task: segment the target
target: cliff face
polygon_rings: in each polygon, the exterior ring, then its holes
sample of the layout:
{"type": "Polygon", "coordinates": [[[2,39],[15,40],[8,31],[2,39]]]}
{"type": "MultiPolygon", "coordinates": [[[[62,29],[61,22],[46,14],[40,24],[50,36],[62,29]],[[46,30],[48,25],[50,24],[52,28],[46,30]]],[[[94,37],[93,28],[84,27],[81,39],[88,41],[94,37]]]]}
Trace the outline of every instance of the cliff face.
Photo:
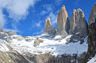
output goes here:
{"type": "Polygon", "coordinates": [[[90,16],[89,17],[89,23],[88,32],[89,30],[88,39],[88,51],[84,61],[84,63],[88,61],[88,59],[90,59],[95,56],[96,52],[96,4],[95,4],[92,9],[91,12],[90,16]]]}
{"type": "Polygon", "coordinates": [[[81,9],[75,10],[74,8],[70,21],[70,32],[69,30],[70,34],[73,34],[74,36],[74,34],[79,32],[83,37],[86,36],[87,36],[88,32],[88,25],[83,12],[81,9]]]}
{"type": "Polygon", "coordinates": [[[52,35],[55,35],[56,31],[56,29],[52,27],[52,24],[50,18],[47,18],[45,22],[44,34],[45,33],[52,35]]]}
{"type": "Polygon", "coordinates": [[[68,14],[64,5],[59,12],[58,14],[57,21],[57,34],[62,36],[65,37],[68,35],[68,30],[67,30],[69,25],[68,20],[68,14]]]}
{"type": "Polygon", "coordinates": [[[89,25],[92,25],[90,24],[95,23],[96,13],[96,2],[92,8],[89,18],[89,25]]]}
{"type": "Polygon", "coordinates": [[[87,59],[90,59],[95,56],[96,52],[96,20],[94,24],[93,22],[90,26],[89,24],[88,32],[89,30],[88,39],[88,51],[86,56],[84,62],[85,63],[89,60],[87,59]]]}

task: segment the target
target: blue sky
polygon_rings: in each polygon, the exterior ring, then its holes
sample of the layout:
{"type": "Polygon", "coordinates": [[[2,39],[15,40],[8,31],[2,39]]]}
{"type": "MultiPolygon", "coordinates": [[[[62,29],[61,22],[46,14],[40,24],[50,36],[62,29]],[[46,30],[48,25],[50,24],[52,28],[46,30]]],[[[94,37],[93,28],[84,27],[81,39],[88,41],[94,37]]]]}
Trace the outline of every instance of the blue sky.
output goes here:
{"type": "Polygon", "coordinates": [[[52,22],[54,28],[55,27],[56,29],[57,25],[57,15],[59,11],[63,4],[64,5],[65,5],[68,12],[69,17],[69,19],[72,13],[73,9],[77,9],[80,8],[84,11],[86,20],[88,21],[89,15],[92,7],[96,1],[96,0],[0,0],[0,27],[7,31],[11,30],[23,36],[31,36],[38,35],[42,33],[44,28],[44,24],[47,17],[50,17],[52,22]]]}

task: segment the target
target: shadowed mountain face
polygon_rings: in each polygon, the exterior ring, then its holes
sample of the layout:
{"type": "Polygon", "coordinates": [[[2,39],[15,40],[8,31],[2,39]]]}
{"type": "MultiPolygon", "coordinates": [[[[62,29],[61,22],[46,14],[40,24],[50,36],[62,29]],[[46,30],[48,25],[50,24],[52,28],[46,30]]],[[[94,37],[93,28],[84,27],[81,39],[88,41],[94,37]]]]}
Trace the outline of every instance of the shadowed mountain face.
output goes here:
{"type": "Polygon", "coordinates": [[[88,25],[86,19],[85,19],[83,11],[81,9],[75,10],[74,8],[70,21],[70,31],[69,29],[70,34],[80,33],[83,37],[84,36],[88,35],[88,25]]]}
{"type": "Polygon", "coordinates": [[[96,55],[96,19],[95,17],[95,22],[90,24],[88,30],[89,31],[88,38],[88,51],[84,61],[84,63],[88,61],[88,59],[90,59],[96,55]]]}
{"type": "Polygon", "coordinates": [[[88,39],[88,51],[86,56],[84,60],[84,63],[85,63],[90,59],[96,55],[96,3],[92,8],[91,13],[89,17],[89,23],[88,32],[89,30],[88,39]]]}

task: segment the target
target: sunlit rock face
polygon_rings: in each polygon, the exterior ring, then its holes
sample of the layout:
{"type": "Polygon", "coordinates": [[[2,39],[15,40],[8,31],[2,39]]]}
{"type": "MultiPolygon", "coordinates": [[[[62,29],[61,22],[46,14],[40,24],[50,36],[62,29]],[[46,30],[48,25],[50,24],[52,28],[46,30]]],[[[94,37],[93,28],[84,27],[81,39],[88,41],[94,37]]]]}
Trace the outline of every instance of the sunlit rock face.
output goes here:
{"type": "Polygon", "coordinates": [[[57,21],[57,34],[59,35],[63,35],[61,36],[66,37],[68,34],[68,25],[69,27],[68,22],[68,14],[66,10],[65,6],[62,6],[62,7],[58,14],[57,21]]]}
{"type": "Polygon", "coordinates": [[[92,25],[90,24],[95,23],[96,13],[96,2],[95,4],[92,8],[89,18],[89,25],[92,25]]]}
{"type": "Polygon", "coordinates": [[[70,34],[76,34],[77,33],[83,36],[86,36],[88,33],[88,25],[86,19],[85,19],[83,11],[81,9],[75,10],[77,9],[74,9],[72,15],[70,19],[70,32],[69,30],[70,34]]]}
{"type": "Polygon", "coordinates": [[[55,35],[56,31],[57,30],[53,28],[52,25],[50,18],[47,18],[45,24],[44,33],[55,35]]]}

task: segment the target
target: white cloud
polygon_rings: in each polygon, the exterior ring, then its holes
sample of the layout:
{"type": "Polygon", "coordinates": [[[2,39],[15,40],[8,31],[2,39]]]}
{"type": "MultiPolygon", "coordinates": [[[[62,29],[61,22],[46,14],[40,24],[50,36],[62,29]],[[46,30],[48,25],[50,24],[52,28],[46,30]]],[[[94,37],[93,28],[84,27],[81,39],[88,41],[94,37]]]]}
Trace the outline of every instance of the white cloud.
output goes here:
{"type": "Polygon", "coordinates": [[[40,14],[41,15],[45,15],[47,12],[48,11],[42,10],[40,14]]]}
{"type": "Polygon", "coordinates": [[[34,0],[12,0],[12,3],[11,1],[9,6],[7,6],[7,9],[10,14],[10,17],[16,20],[19,19],[20,19],[25,16],[27,15],[28,9],[29,7],[34,5],[36,1],[34,0]]]}
{"type": "Polygon", "coordinates": [[[41,21],[35,24],[37,28],[38,27],[41,27],[41,21]]]}
{"type": "Polygon", "coordinates": [[[5,18],[1,10],[0,11],[0,28],[4,28],[3,27],[5,23],[5,18]]]}
{"type": "Polygon", "coordinates": [[[5,31],[8,31],[19,32],[21,33],[21,31],[17,29],[16,25],[14,24],[12,24],[13,28],[12,29],[6,28],[2,29],[5,31]]]}
{"type": "Polygon", "coordinates": [[[51,20],[53,25],[56,25],[57,23],[57,15],[56,15],[52,12],[50,12],[49,16],[51,20]]]}
{"type": "Polygon", "coordinates": [[[66,0],[56,0],[56,4],[58,5],[64,2],[64,1],[68,1],[66,0]]]}
{"type": "Polygon", "coordinates": [[[53,6],[50,4],[46,4],[42,6],[44,7],[43,8],[48,12],[52,11],[53,9],[52,10],[53,6]]]}
{"type": "Polygon", "coordinates": [[[4,29],[4,31],[10,31],[17,32],[21,32],[19,30],[15,29],[4,29]]]}
{"type": "MultiPolygon", "coordinates": [[[[13,19],[14,21],[18,21],[23,18],[27,16],[29,7],[31,6],[35,6],[33,5],[38,1],[40,0],[0,0],[0,27],[3,27],[5,23],[6,18],[4,16],[2,9],[5,8],[9,14],[9,17],[13,19]]],[[[6,20],[6,22],[7,22],[7,21],[6,20]]]]}

